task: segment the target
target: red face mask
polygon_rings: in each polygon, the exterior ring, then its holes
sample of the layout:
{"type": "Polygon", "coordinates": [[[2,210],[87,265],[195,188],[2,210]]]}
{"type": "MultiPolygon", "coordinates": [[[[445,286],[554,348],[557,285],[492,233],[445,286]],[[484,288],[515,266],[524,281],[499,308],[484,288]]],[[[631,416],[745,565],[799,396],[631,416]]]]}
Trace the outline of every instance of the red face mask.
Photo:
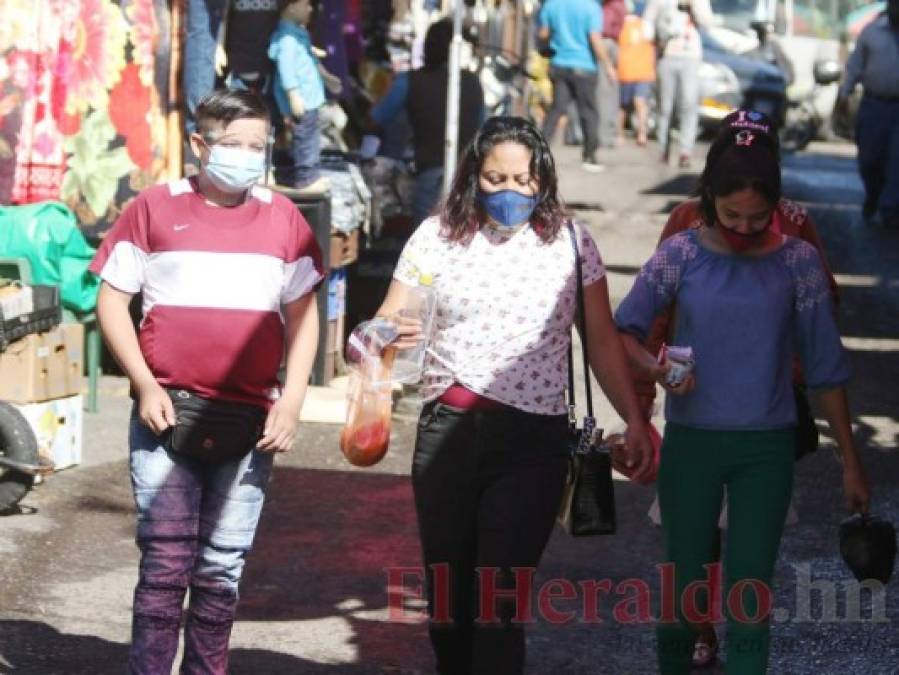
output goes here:
{"type": "Polygon", "coordinates": [[[766,235],[771,223],[760,231],[747,234],[739,233],[726,227],[719,222],[718,227],[719,231],[725,240],[732,249],[737,252],[744,252],[752,249],[758,247],[766,235]]]}

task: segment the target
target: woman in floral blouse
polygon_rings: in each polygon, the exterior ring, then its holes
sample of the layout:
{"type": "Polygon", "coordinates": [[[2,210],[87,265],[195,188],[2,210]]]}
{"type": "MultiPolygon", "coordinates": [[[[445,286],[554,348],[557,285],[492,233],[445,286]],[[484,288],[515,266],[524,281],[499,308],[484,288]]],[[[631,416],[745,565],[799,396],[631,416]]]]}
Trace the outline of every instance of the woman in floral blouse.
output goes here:
{"type": "Polygon", "coordinates": [[[646,424],[638,407],[622,345],[611,316],[605,272],[592,236],[580,226],[570,227],[557,192],[555,165],[545,140],[531,123],[521,118],[495,117],[485,123],[464,155],[441,213],[424,221],[406,244],[379,316],[394,316],[404,307],[408,290],[429,276],[437,298],[436,315],[424,367],[422,393],[425,403],[419,421],[412,475],[424,561],[427,570],[431,638],[440,674],[487,673],[498,675],[522,673],[525,654],[523,624],[510,620],[524,608],[501,596],[494,604],[485,590],[521,586],[512,568],[535,569],[550,535],[566,478],[568,420],[566,413],[567,356],[577,301],[573,231],[582,262],[590,365],[611,402],[627,424],[631,463],[641,475],[649,469],[651,453],[646,424]],[[481,600],[492,606],[482,614],[481,600]]]}

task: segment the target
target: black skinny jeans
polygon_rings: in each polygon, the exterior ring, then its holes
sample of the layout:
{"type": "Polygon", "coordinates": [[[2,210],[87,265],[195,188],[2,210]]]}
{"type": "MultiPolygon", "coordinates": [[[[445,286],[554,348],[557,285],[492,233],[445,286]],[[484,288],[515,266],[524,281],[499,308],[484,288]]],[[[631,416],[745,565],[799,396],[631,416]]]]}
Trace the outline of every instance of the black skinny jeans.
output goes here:
{"type": "Polygon", "coordinates": [[[462,411],[437,402],[425,406],[419,421],[412,472],[413,486],[428,587],[429,631],[440,675],[516,675],[523,672],[525,653],[524,624],[512,621],[518,602],[499,596],[493,605],[494,623],[481,622],[481,588],[510,589],[517,587],[511,568],[536,568],[551,533],[567,473],[567,417],[530,414],[512,408],[486,411],[462,411]]]}
{"type": "Polygon", "coordinates": [[[567,113],[571,100],[575,102],[584,137],[583,154],[584,159],[593,159],[598,146],[598,125],[599,121],[596,96],[598,72],[553,66],[550,70],[550,76],[553,87],[553,100],[543,124],[543,133],[548,142],[551,142],[560,118],[567,113]]]}

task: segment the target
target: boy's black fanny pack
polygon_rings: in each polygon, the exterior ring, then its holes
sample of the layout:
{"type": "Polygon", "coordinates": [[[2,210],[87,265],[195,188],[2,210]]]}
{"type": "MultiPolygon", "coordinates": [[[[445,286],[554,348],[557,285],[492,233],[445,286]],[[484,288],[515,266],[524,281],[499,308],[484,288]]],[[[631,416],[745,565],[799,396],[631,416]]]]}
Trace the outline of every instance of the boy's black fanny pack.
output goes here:
{"type": "Polygon", "coordinates": [[[261,436],[266,416],[266,410],[257,405],[204,398],[182,389],[166,389],[173,403],[176,420],[175,426],[169,430],[166,442],[167,449],[174,453],[208,462],[223,462],[241,458],[255,448],[261,436]]]}

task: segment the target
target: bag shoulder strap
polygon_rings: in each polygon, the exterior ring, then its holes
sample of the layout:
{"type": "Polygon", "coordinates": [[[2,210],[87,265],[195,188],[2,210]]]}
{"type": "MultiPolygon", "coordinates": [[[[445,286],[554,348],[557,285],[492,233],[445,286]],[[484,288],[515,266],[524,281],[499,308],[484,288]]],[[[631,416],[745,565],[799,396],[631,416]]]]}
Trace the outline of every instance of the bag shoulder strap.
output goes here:
{"type": "MultiPolygon", "coordinates": [[[[577,239],[576,231],[572,221],[568,220],[566,225],[569,233],[573,250],[575,263],[576,297],[576,313],[575,318],[577,322],[581,338],[581,351],[583,361],[587,414],[590,418],[594,417],[592,390],[589,367],[589,354],[587,340],[582,266],[577,239]]],[[[573,357],[573,348],[570,343],[568,352],[569,388],[569,410],[570,418],[574,419],[575,391],[573,357]]]]}

